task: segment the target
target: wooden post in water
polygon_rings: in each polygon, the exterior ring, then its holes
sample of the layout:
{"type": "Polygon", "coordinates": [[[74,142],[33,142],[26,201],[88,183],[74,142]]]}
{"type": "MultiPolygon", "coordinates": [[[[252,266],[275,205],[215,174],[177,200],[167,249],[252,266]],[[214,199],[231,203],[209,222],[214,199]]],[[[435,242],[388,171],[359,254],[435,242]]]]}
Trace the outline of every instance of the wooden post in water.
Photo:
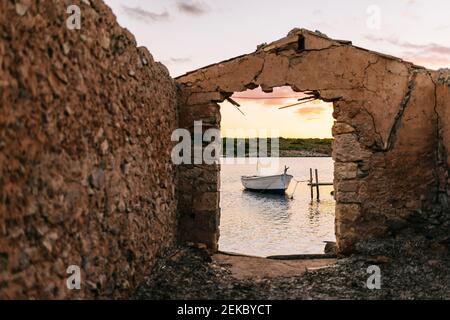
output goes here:
{"type": "Polygon", "coordinates": [[[315,169],[315,173],[316,185],[317,199],[319,202],[320,198],[319,187],[318,172],[318,169],[315,169]]]}
{"type": "Polygon", "coordinates": [[[332,186],[335,184],[331,182],[319,182],[318,171],[318,169],[315,169],[315,181],[314,183],[313,176],[313,170],[314,169],[310,168],[310,176],[309,183],[311,194],[311,200],[315,199],[314,198],[314,187],[316,187],[317,199],[317,201],[320,201],[320,187],[323,186],[332,186]]]}

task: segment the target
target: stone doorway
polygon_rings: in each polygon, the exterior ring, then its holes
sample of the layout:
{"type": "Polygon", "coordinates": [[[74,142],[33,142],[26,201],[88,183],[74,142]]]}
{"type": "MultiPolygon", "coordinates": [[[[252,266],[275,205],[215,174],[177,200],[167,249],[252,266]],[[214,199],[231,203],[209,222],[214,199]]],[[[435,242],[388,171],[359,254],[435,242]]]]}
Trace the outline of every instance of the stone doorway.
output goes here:
{"type": "Polygon", "coordinates": [[[220,206],[221,210],[219,248],[220,252],[229,252],[263,257],[275,255],[302,254],[320,254],[324,252],[325,242],[335,242],[334,225],[335,202],[331,193],[333,186],[321,186],[321,201],[316,201],[316,190],[311,201],[310,190],[305,181],[309,176],[309,168],[318,169],[320,182],[333,182],[333,164],[330,146],[321,143],[330,143],[333,123],[333,104],[316,100],[314,94],[295,92],[289,87],[273,88],[272,92],[264,92],[259,88],[232,94],[232,100],[220,104],[222,137],[223,141],[220,178],[220,206]],[[271,194],[267,192],[257,193],[244,190],[240,179],[242,175],[273,175],[282,173],[286,165],[288,173],[294,176],[285,195],[271,194]],[[313,139],[327,138],[327,140],[308,140],[313,139]]]}

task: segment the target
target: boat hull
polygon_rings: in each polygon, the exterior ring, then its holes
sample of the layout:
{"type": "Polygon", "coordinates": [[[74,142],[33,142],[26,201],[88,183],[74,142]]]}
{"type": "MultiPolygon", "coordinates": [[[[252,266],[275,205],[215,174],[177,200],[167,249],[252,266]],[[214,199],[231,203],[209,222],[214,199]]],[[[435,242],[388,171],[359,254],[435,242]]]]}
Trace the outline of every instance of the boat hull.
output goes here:
{"type": "Polygon", "coordinates": [[[241,177],[242,184],[246,190],[263,193],[280,194],[284,194],[290,183],[293,178],[294,177],[290,175],[285,174],[281,175],[269,176],[263,176],[241,177]]]}
{"type": "Polygon", "coordinates": [[[257,189],[245,188],[246,191],[259,193],[274,194],[278,195],[282,195],[286,193],[286,189],[257,189]]]}

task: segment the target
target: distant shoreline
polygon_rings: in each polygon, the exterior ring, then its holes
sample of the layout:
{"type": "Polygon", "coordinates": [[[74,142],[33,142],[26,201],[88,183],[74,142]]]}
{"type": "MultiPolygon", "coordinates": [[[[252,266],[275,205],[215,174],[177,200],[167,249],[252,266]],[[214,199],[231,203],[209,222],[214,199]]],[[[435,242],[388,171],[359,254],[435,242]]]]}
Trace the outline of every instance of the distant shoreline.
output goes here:
{"type": "Polygon", "coordinates": [[[303,158],[318,157],[331,157],[331,154],[320,153],[312,151],[300,150],[280,150],[280,157],[299,157],[303,158]]]}
{"type": "MultiPolygon", "coordinates": [[[[291,138],[279,138],[279,157],[299,157],[303,158],[320,157],[331,157],[332,151],[332,143],[333,139],[313,139],[291,138]]],[[[234,153],[236,156],[236,151],[238,148],[238,140],[244,141],[245,147],[245,152],[247,158],[250,144],[249,138],[246,139],[235,139],[234,148],[234,153]]],[[[226,138],[223,138],[222,145],[224,157],[228,157],[226,155],[227,151],[226,138]]],[[[271,142],[270,139],[264,143],[268,143],[267,150],[270,157],[270,146],[271,142]]]]}
{"type": "MultiPolygon", "coordinates": [[[[301,155],[303,156],[297,155],[281,155],[277,157],[272,157],[275,158],[332,158],[332,156],[326,155],[301,155]]],[[[234,157],[237,158],[253,158],[255,157],[251,157],[245,156],[247,157],[234,157]]],[[[263,158],[273,158],[269,155],[266,157],[260,157],[263,158]]],[[[221,158],[225,159],[226,158],[230,158],[226,156],[221,156],[221,158]]]]}

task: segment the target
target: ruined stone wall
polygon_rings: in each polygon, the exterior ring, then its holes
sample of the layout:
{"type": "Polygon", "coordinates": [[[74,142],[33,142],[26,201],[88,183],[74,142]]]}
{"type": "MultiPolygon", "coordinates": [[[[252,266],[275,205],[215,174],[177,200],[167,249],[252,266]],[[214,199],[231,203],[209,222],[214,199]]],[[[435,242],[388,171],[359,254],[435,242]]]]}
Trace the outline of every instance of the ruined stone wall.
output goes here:
{"type": "Polygon", "coordinates": [[[450,201],[450,130],[450,70],[446,69],[435,73],[436,93],[437,102],[436,109],[438,117],[439,132],[438,159],[439,181],[439,200],[440,206],[438,209],[437,214],[447,217],[446,224],[447,228],[450,228],[450,201]]]}
{"type": "MultiPolygon", "coordinates": [[[[334,103],[334,116],[336,121],[333,130],[334,144],[336,207],[336,233],[339,251],[350,252],[358,241],[377,236],[394,235],[418,231],[432,238],[449,232],[447,218],[431,209],[440,206],[437,196],[439,191],[437,146],[439,138],[436,89],[433,73],[425,69],[399,59],[356,47],[347,41],[333,40],[319,33],[296,29],[285,38],[270,44],[259,46],[255,52],[194,71],[176,79],[180,86],[179,101],[179,117],[187,120],[181,124],[189,129],[193,120],[211,121],[211,126],[217,126],[220,116],[216,105],[234,93],[261,86],[264,91],[270,92],[273,88],[288,85],[298,92],[314,91],[322,100],[334,103]]],[[[213,248],[218,244],[213,241],[218,237],[219,195],[215,190],[208,192],[191,188],[198,181],[212,189],[214,185],[219,183],[217,169],[206,166],[181,167],[181,192],[184,198],[179,207],[182,224],[189,225],[182,237],[190,240],[204,242],[213,248]],[[194,202],[203,199],[200,204],[215,203],[206,210],[195,207],[194,202]],[[207,172],[215,172],[211,177],[207,172]]]]}
{"type": "Polygon", "coordinates": [[[118,26],[112,13],[100,0],[70,1],[80,6],[82,15],[81,30],[69,30],[66,26],[67,1],[0,1],[0,298],[58,298],[123,297],[138,284],[149,271],[157,253],[174,242],[176,225],[175,171],[170,162],[170,134],[177,124],[175,87],[165,67],[155,62],[146,48],[137,48],[133,35],[118,26]],[[81,291],[69,291],[66,286],[66,268],[71,265],[80,265],[82,273],[81,291]]]}

